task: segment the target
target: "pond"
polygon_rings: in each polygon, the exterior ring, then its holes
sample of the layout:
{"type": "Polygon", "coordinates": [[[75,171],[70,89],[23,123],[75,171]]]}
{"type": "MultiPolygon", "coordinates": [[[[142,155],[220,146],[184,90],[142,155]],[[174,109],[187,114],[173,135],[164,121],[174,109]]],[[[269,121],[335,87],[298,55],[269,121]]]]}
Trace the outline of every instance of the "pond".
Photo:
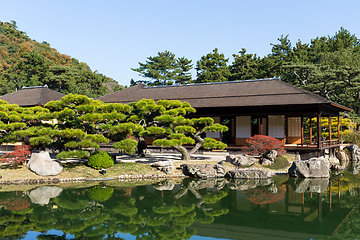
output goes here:
{"type": "Polygon", "coordinates": [[[251,180],[217,179],[204,180],[194,179],[175,180],[169,179],[152,182],[124,182],[116,181],[34,186],[28,185],[3,186],[0,190],[0,239],[174,239],[346,239],[360,238],[360,199],[359,176],[347,173],[327,179],[288,179],[287,175],[279,175],[267,180],[251,180]]]}

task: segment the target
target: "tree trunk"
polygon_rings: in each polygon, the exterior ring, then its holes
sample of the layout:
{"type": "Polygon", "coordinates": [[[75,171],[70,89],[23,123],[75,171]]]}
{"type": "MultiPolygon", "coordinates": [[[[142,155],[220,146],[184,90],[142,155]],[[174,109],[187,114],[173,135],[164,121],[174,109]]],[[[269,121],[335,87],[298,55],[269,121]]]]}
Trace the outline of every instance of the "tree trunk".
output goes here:
{"type": "Polygon", "coordinates": [[[191,155],[198,151],[203,144],[204,143],[204,139],[199,136],[200,135],[196,135],[194,136],[196,143],[193,149],[191,149],[190,154],[191,155]]]}
{"type": "Polygon", "coordinates": [[[185,147],[177,145],[176,145],[174,146],[173,147],[173,148],[180,152],[182,156],[182,160],[188,161],[190,160],[190,156],[191,156],[189,152],[185,147]]]}

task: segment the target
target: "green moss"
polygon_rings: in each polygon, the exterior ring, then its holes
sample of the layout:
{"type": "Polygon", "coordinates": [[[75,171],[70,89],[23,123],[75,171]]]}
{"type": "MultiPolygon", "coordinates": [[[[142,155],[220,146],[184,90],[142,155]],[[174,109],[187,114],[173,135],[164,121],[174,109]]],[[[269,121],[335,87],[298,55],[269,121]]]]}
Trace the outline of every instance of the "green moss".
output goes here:
{"type": "Polygon", "coordinates": [[[290,164],[286,157],[282,155],[278,155],[275,160],[273,164],[266,166],[265,167],[272,169],[282,169],[286,167],[290,166],[290,164]]]}

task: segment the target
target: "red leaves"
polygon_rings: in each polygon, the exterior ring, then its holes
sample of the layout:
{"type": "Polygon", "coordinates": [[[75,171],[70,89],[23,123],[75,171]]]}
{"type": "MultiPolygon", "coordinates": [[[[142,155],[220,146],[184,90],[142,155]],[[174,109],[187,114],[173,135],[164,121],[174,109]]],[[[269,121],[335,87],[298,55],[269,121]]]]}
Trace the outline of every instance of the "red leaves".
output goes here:
{"type": "Polygon", "coordinates": [[[15,145],[15,150],[12,152],[7,153],[1,157],[3,157],[1,160],[0,158],[0,162],[11,163],[9,164],[17,165],[25,163],[27,159],[30,155],[30,146],[26,145],[17,145],[16,147],[15,145]]]}
{"type": "Polygon", "coordinates": [[[285,148],[284,150],[284,145],[280,140],[270,137],[271,136],[259,135],[255,135],[250,138],[246,140],[246,145],[244,148],[247,154],[263,154],[271,150],[276,150],[280,156],[286,152],[285,148]]]}

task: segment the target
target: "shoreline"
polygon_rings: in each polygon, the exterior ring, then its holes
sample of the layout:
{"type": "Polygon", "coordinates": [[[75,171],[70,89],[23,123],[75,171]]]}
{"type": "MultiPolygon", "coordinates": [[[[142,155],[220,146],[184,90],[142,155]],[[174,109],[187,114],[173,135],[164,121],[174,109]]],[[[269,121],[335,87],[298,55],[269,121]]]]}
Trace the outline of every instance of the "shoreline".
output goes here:
{"type": "MultiPolygon", "coordinates": [[[[99,171],[91,168],[86,165],[83,160],[64,162],[61,163],[64,165],[78,164],[81,169],[77,171],[75,167],[69,167],[65,166],[63,172],[56,176],[41,176],[37,175],[31,171],[24,165],[17,168],[16,167],[6,166],[2,165],[0,171],[0,186],[9,185],[38,185],[51,184],[68,183],[91,182],[114,181],[145,180],[170,179],[182,179],[190,177],[184,174],[180,168],[180,164],[209,164],[216,165],[220,160],[225,160],[226,156],[212,155],[194,155],[193,159],[189,161],[183,161],[178,154],[149,154],[144,158],[138,158],[137,156],[124,154],[117,157],[113,167],[109,168],[105,176],[99,173],[99,171]],[[173,159],[175,169],[171,174],[167,174],[150,166],[151,163],[158,161],[163,161],[173,159]],[[133,173],[127,173],[122,170],[117,168],[121,167],[123,162],[129,164],[135,163],[140,165],[135,165],[135,170],[132,170],[133,173]],[[147,165],[145,170],[139,169],[145,165],[147,165]],[[14,176],[23,174],[18,178],[14,177],[14,176]]],[[[287,174],[288,167],[283,169],[279,169],[275,170],[259,166],[253,166],[244,169],[263,170],[271,173],[272,176],[282,174],[287,174]]],[[[237,168],[226,161],[224,165],[226,172],[237,168]]]]}

